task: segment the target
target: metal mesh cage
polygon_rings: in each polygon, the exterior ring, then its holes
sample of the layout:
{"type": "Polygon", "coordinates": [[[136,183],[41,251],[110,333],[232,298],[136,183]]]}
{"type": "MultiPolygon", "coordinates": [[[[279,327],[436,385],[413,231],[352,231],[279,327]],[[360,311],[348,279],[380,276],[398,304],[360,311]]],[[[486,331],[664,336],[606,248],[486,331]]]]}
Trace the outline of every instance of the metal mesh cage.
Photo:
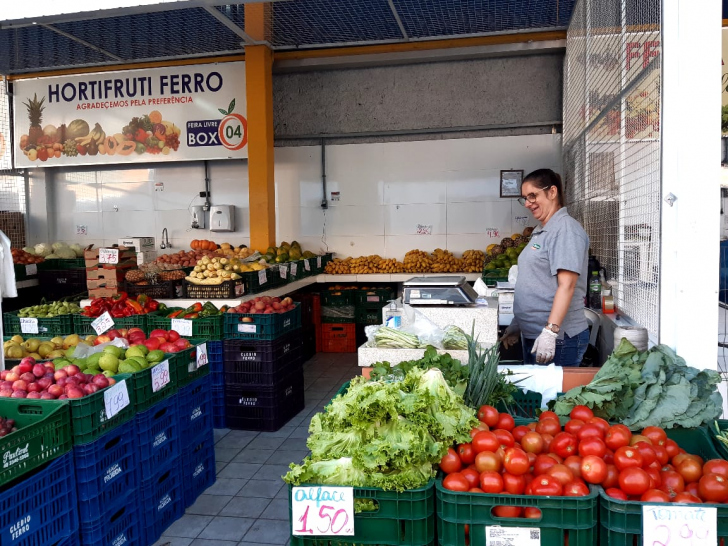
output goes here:
{"type": "Polygon", "coordinates": [[[6,86],[6,81],[0,77],[0,210],[0,228],[10,239],[13,247],[22,247],[26,245],[26,202],[25,179],[24,175],[13,170],[12,166],[10,136],[10,129],[11,121],[9,99],[6,86]]]}
{"type": "Polygon", "coordinates": [[[564,165],[567,200],[570,213],[583,224],[590,238],[592,252],[606,269],[608,282],[613,286],[615,301],[620,312],[646,328],[655,339],[659,329],[659,279],[661,166],[660,143],[660,4],[658,0],[578,0],[567,34],[564,87],[564,165]]]}

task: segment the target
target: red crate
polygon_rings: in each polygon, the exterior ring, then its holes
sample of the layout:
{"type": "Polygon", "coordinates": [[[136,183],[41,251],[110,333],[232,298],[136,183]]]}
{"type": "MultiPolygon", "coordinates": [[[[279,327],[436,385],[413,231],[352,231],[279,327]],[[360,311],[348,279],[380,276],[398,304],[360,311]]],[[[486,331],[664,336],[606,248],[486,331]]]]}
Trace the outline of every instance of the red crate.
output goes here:
{"type": "Polygon", "coordinates": [[[321,299],[319,294],[314,294],[312,301],[312,323],[319,326],[322,322],[321,313],[321,299]]]}
{"type": "Polygon", "coordinates": [[[315,333],[315,349],[317,353],[323,351],[322,328],[322,323],[314,323],[315,333]]]}
{"type": "Polygon", "coordinates": [[[322,338],[322,352],[347,353],[355,353],[357,350],[355,330],[355,324],[337,324],[321,324],[322,338]]]}

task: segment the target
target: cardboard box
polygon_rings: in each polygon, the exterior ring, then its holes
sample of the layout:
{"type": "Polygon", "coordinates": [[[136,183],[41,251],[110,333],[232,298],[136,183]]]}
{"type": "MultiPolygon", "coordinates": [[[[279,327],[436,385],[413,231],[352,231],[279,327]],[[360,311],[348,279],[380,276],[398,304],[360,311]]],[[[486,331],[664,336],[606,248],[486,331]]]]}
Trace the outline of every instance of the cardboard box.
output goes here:
{"type": "MultiPolygon", "coordinates": [[[[119,258],[118,256],[119,264],[117,265],[121,265],[126,261],[130,261],[134,264],[136,264],[136,252],[134,249],[127,247],[121,246],[119,247],[107,247],[110,248],[117,248],[119,252],[119,258]]],[[[92,248],[94,249],[85,250],[84,255],[86,269],[99,266],[99,248],[92,248]]],[[[100,264],[103,265],[114,265],[112,264],[100,264]]]]}
{"type": "Polygon", "coordinates": [[[89,289],[89,298],[91,299],[98,298],[111,297],[119,293],[117,289],[113,288],[96,288],[94,289],[89,289]]]}
{"type": "Polygon", "coordinates": [[[499,315],[512,314],[513,312],[514,292],[499,292],[498,298],[499,315]]]}
{"type": "Polygon", "coordinates": [[[98,267],[93,267],[91,268],[87,268],[86,271],[86,276],[87,280],[96,280],[99,278],[98,273],[98,267]]]}
{"type": "Polygon", "coordinates": [[[154,250],[155,246],[155,237],[126,237],[118,239],[118,245],[125,247],[134,247],[137,252],[143,252],[150,251],[154,250]]]}

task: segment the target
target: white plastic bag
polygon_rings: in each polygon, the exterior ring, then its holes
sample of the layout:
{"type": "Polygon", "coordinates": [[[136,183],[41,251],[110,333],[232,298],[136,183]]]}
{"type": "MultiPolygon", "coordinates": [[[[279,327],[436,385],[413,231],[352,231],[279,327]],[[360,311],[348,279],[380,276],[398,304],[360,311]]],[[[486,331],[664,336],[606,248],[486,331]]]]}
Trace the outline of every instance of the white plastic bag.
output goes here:
{"type": "Polygon", "coordinates": [[[90,347],[84,344],[79,344],[76,348],[73,354],[74,358],[85,358],[96,353],[102,352],[105,347],[110,345],[119,347],[126,350],[129,346],[128,340],[121,338],[115,338],[114,340],[105,343],[90,347]]]}

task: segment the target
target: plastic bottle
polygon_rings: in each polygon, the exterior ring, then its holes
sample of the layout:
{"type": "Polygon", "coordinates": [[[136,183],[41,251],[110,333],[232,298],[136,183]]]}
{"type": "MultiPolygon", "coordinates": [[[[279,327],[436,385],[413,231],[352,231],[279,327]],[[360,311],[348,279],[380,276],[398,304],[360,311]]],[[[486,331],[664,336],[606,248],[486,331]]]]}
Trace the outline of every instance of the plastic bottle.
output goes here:
{"type": "Polygon", "coordinates": [[[598,271],[592,271],[589,281],[588,290],[589,293],[588,298],[588,306],[597,311],[601,311],[602,306],[601,297],[602,286],[598,271]]]}
{"type": "Polygon", "coordinates": [[[385,318],[384,325],[388,327],[397,329],[401,328],[402,322],[402,309],[397,306],[397,300],[389,300],[389,307],[385,311],[385,318]]]}

